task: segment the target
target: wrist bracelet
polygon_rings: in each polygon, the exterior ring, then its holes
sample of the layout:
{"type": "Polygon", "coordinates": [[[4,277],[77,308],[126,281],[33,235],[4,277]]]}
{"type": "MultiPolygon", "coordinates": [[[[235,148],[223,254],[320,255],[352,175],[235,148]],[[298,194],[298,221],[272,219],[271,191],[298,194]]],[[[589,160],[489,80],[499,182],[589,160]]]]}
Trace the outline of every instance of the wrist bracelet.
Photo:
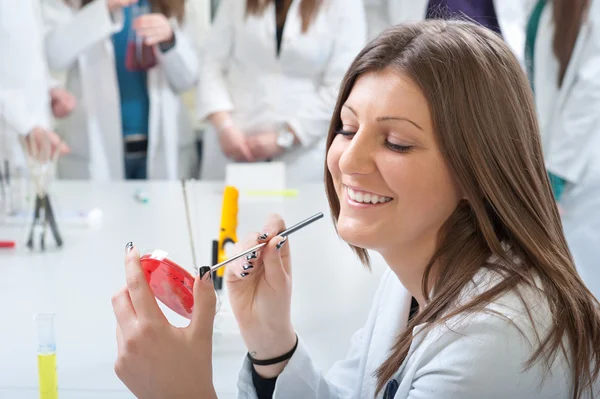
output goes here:
{"type": "Polygon", "coordinates": [[[260,360],[253,358],[248,352],[247,356],[251,363],[255,365],[262,366],[274,365],[275,364],[280,363],[291,358],[297,348],[298,344],[298,337],[296,334],[296,342],[293,348],[287,353],[281,356],[274,358],[270,359],[260,360]]]}

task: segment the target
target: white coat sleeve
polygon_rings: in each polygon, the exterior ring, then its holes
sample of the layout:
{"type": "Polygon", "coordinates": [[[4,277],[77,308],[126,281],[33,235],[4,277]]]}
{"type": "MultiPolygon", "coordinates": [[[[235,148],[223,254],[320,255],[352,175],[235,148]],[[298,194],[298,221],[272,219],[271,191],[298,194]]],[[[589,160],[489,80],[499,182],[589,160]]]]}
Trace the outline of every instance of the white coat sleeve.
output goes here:
{"type": "MultiPolygon", "coordinates": [[[[356,397],[364,376],[360,374],[360,366],[371,337],[375,318],[380,307],[385,286],[390,280],[390,270],[383,274],[369,314],[367,324],[353,335],[348,353],[345,359],[335,363],[329,372],[325,375],[320,372],[312,360],[307,347],[300,338],[297,348],[283,371],[277,378],[273,399],[343,399],[356,397]]],[[[251,364],[245,357],[239,376],[237,398],[242,399],[257,399],[256,392],[252,381],[251,364]]]]}
{"type": "Polygon", "coordinates": [[[55,88],[60,88],[62,87],[61,84],[58,79],[54,78],[53,76],[49,75],[48,78],[48,90],[51,90],[55,88]]]}
{"type": "Polygon", "coordinates": [[[28,109],[27,100],[24,90],[8,89],[9,90],[0,88],[0,123],[5,123],[13,130],[22,135],[27,135],[36,125],[43,125],[33,117],[28,109]]]}
{"type": "Polygon", "coordinates": [[[589,13],[590,25],[589,39],[582,50],[584,57],[581,62],[574,84],[570,89],[560,120],[559,125],[554,128],[559,130],[553,134],[552,142],[547,159],[547,167],[548,171],[572,183],[577,184],[584,173],[591,158],[600,156],[600,96],[600,2],[592,2],[592,8],[589,13]]]}
{"type": "Polygon", "coordinates": [[[348,0],[346,1],[336,1],[338,19],[335,42],[322,77],[314,93],[297,112],[296,117],[287,122],[290,126],[303,146],[309,146],[326,136],[329,126],[341,82],[348,68],[365,44],[366,38],[366,20],[364,6],[362,0],[348,0]]]}
{"type": "Polygon", "coordinates": [[[201,121],[217,111],[232,111],[233,105],[225,79],[228,64],[232,55],[235,30],[235,21],[240,6],[235,4],[240,0],[221,0],[212,26],[203,46],[197,94],[197,117],[201,121]]]}
{"type": "Polygon", "coordinates": [[[123,28],[123,11],[108,12],[107,0],[95,0],[82,8],[76,10],[65,4],[64,0],[42,0],[42,12],[45,33],[47,58],[50,69],[55,70],[63,70],[69,68],[77,59],[79,55],[89,47],[109,37],[123,28]]]}
{"type": "Polygon", "coordinates": [[[196,40],[189,26],[196,23],[195,16],[188,5],[186,12],[186,17],[184,23],[180,25],[175,17],[170,20],[176,42],[173,47],[164,52],[158,51],[160,63],[172,88],[177,94],[191,89],[197,84],[199,69],[198,50],[196,44],[196,40]]]}

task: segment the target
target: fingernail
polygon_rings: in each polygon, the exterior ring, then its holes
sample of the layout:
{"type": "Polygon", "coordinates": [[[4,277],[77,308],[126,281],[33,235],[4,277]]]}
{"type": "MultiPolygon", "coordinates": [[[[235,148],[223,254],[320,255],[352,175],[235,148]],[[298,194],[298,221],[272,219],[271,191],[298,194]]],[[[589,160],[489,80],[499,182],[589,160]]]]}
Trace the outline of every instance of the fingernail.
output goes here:
{"type": "Polygon", "coordinates": [[[245,263],[247,264],[243,265],[243,269],[246,270],[253,269],[253,265],[249,263],[245,263]]]}
{"type": "Polygon", "coordinates": [[[256,251],[254,251],[250,253],[246,256],[247,261],[248,260],[249,261],[253,259],[256,259],[257,258],[257,254],[256,251]]]}
{"type": "Polygon", "coordinates": [[[250,274],[248,273],[241,273],[240,275],[242,278],[247,276],[250,274]]]}
{"type": "Polygon", "coordinates": [[[261,240],[262,241],[267,239],[268,237],[268,233],[264,233],[258,236],[258,240],[261,240]]]}
{"type": "Polygon", "coordinates": [[[199,268],[199,274],[200,278],[204,281],[210,281],[212,280],[212,276],[211,269],[209,266],[203,266],[199,268]]]}
{"type": "Polygon", "coordinates": [[[132,250],[134,246],[133,242],[128,242],[126,245],[126,251],[127,253],[131,251],[132,250]]]}
{"type": "Polygon", "coordinates": [[[278,250],[282,248],[281,247],[285,244],[287,240],[287,236],[286,236],[276,245],[276,249],[278,250]]]}

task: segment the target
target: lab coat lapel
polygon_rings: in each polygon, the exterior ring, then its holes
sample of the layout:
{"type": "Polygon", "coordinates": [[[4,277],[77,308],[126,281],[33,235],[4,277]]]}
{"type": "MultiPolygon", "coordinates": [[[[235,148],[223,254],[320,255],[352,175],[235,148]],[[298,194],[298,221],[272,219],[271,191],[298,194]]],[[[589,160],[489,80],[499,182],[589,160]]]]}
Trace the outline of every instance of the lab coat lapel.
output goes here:
{"type": "Polygon", "coordinates": [[[592,45],[594,41],[590,37],[592,29],[590,20],[586,18],[583,23],[575,43],[571,58],[567,66],[560,93],[559,107],[562,108],[567,97],[571,87],[575,82],[577,73],[581,66],[581,58],[589,51],[586,47],[587,44],[592,45]]]}
{"type": "MultiPolygon", "coordinates": [[[[288,43],[295,38],[302,35],[302,24],[301,17],[299,13],[299,6],[300,0],[294,0],[291,4],[287,14],[282,37],[281,51],[282,53],[285,51],[286,47],[284,43],[288,43]]],[[[323,7],[327,5],[324,3],[323,7]]],[[[273,38],[275,34],[273,31],[273,38]]]]}
{"type": "MultiPolygon", "coordinates": [[[[386,294],[385,296],[386,300],[382,305],[375,321],[370,347],[367,356],[365,378],[372,379],[372,374],[388,357],[391,349],[399,335],[406,329],[412,296],[402,285],[396,276],[392,276],[388,281],[388,285],[385,290],[386,294]]],[[[374,391],[369,393],[363,392],[361,398],[367,394],[373,395],[374,391]]],[[[362,384],[366,387],[370,384],[362,384]]]]}
{"type": "Polygon", "coordinates": [[[263,23],[261,24],[264,28],[263,29],[263,39],[268,45],[272,50],[273,57],[275,58],[276,52],[276,44],[275,40],[276,34],[276,14],[275,5],[272,1],[265,10],[262,15],[263,23]]]}

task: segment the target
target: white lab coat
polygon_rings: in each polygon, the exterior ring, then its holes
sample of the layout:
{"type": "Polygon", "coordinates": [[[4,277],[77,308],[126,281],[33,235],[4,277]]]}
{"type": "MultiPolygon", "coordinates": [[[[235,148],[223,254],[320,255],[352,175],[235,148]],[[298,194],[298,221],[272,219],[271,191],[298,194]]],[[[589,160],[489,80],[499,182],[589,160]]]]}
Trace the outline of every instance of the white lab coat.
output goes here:
{"type": "Polygon", "coordinates": [[[36,126],[50,129],[50,99],[48,90],[50,81],[43,46],[43,36],[41,28],[41,21],[38,0],[0,0],[0,66],[0,118],[3,156],[14,159],[19,165],[24,165],[24,158],[16,140],[18,134],[25,135],[36,126]]]}
{"type": "MultiPolygon", "coordinates": [[[[292,1],[284,27],[280,56],[276,55],[276,28],[275,7],[272,2],[261,16],[245,16],[245,0],[222,0],[213,27],[206,40],[198,90],[198,117],[202,120],[216,111],[231,111],[233,120],[246,133],[286,121],[297,134],[301,144],[275,160],[287,163],[287,180],[296,181],[322,180],[325,156],[324,143],[341,81],[349,65],[364,45],[366,34],[366,25],[362,0],[327,0],[305,35],[301,31],[301,19],[299,13],[299,0],[292,1]]],[[[227,160],[221,149],[215,131],[210,127],[205,134],[201,174],[203,179],[220,180],[224,178],[227,160]]]]}
{"type": "MultiPolygon", "coordinates": [[[[532,354],[532,347],[537,341],[526,311],[517,294],[512,292],[502,296],[486,307],[506,317],[488,312],[479,312],[466,318],[451,319],[443,326],[436,327],[425,335],[417,334],[425,325],[416,326],[413,330],[414,337],[407,358],[393,377],[400,384],[394,399],[426,399],[433,398],[456,399],[530,399],[571,398],[573,384],[570,368],[560,350],[551,368],[551,373],[544,380],[545,362],[538,362],[531,369],[524,370],[524,364],[532,354]]],[[[374,373],[385,360],[396,338],[406,327],[412,297],[389,269],[383,276],[365,326],[354,335],[347,358],[335,364],[326,375],[320,373],[311,359],[308,350],[301,340],[294,354],[277,380],[273,399],[363,399],[375,397],[376,381],[374,373]]],[[[547,302],[539,296],[540,291],[524,288],[522,292],[543,338],[551,322],[547,302]]],[[[497,274],[482,269],[460,295],[465,304],[473,295],[483,292],[501,280],[497,274]]],[[[238,398],[257,399],[251,375],[251,364],[245,359],[238,379],[238,398]]],[[[382,391],[376,398],[382,398],[382,391]]]]}
{"type": "MultiPolygon", "coordinates": [[[[365,0],[365,6],[367,17],[369,32],[369,37],[373,38],[389,26],[401,23],[419,21],[424,20],[426,16],[429,0],[365,0]]],[[[524,56],[525,32],[525,25],[526,9],[523,4],[523,0],[495,0],[494,5],[501,31],[503,36],[521,63],[523,62],[524,56]]]]}
{"type": "MultiPolygon", "coordinates": [[[[122,29],[122,11],[109,13],[105,0],[96,0],[81,9],[70,8],[63,0],[42,0],[44,19],[47,31],[46,38],[47,54],[50,68],[60,70],[68,69],[67,87],[77,98],[79,102],[75,110],[58,129],[71,148],[72,154],[62,157],[59,166],[59,177],[64,178],[78,178],[98,180],[118,180],[124,178],[124,157],[119,94],[114,53],[111,36],[122,29]]],[[[148,71],[148,88],[150,101],[148,157],[148,179],[172,179],[192,177],[195,172],[196,159],[195,142],[192,121],[178,94],[194,87],[197,81],[198,53],[192,37],[172,18],[171,22],[175,34],[176,46],[164,54],[157,49],[158,65],[148,71]]],[[[186,18],[190,21],[189,7],[186,11],[186,18]]]]}
{"type": "Polygon", "coordinates": [[[553,52],[554,25],[552,19],[552,2],[548,3],[542,14],[534,49],[534,73],[533,80],[545,160],[548,171],[566,180],[567,184],[561,200],[561,205],[564,210],[563,224],[566,237],[580,273],[595,295],[600,298],[600,231],[600,25],[600,1],[593,0],[587,16],[580,30],[562,85],[558,88],[559,63],[553,52]]]}

